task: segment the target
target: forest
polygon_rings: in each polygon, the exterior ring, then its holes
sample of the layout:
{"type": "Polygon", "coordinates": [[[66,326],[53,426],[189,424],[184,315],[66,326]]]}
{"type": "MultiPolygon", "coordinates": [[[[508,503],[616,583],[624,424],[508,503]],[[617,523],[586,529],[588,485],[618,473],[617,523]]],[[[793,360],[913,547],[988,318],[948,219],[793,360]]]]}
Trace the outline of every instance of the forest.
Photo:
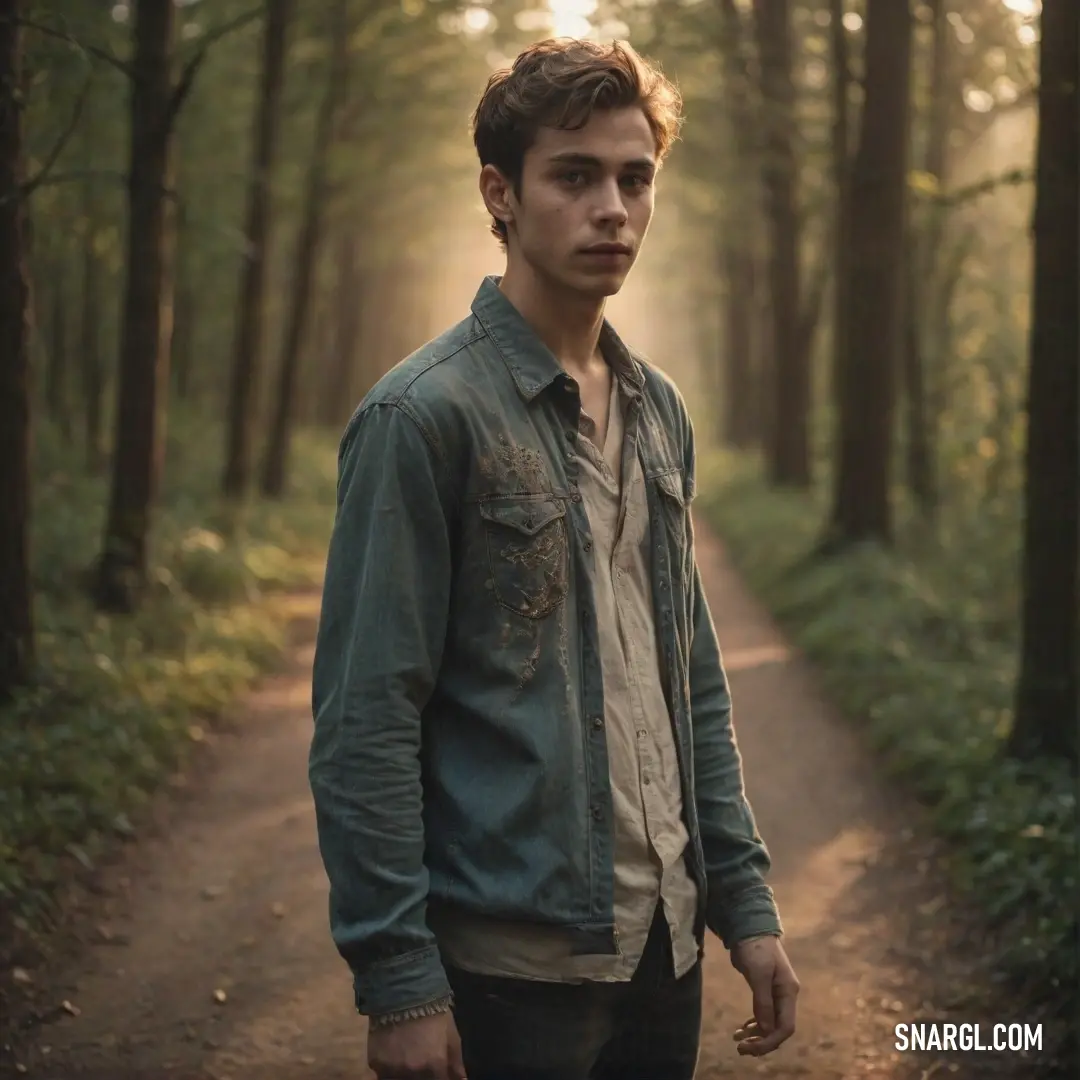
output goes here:
{"type": "Polygon", "coordinates": [[[0,995],[18,994],[18,977],[63,921],[66,891],[139,833],[143,813],[212,739],[215,725],[283,658],[297,597],[318,589],[334,512],[338,438],[363,395],[389,368],[466,312],[481,276],[501,267],[478,194],[468,119],[489,74],[531,41],[554,33],[628,39],[679,84],[687,119],[661,179],[649,248],[610,310],[614,322],[683,388],[702,446],[695,516],[716,534],[740,574],[809,662],[888,780],[915,800],[946,847],[949,889],[974,912],[988,977],[1022,1017],[1045,1017],[1062,1073],[1075,1066],[1078,997],[1076,775],[1080,722],[1080,7],[1072,0],[342,0],[117,0],[0,0],[0,544],[0,995]]]}

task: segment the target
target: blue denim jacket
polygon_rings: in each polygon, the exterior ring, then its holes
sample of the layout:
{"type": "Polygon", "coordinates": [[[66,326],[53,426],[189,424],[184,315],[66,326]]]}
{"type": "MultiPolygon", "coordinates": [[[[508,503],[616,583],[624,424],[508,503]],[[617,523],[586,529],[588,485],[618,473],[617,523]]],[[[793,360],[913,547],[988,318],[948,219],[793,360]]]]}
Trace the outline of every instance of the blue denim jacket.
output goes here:
{"type": "MultiPolygon", "coordinates": [[[[588,572],[591,534],[580,496],[572,440],[581,406],[577,387],[497,287],[497,278],[484,279],[468,318],[389,371],[362,401],[342,438],[337,513],[328,560],[313,676],[314,733],[309,765],[322,856],[329,877],[332,939],[353,972],[357,1009],[369,1016],[418,1007],[450,992],[425,914],[429,897],[502,919],[542,922],[567,929],[584,952],[612,952],[619,946],[613,920],[612,815],[595,610],[588,572]]],[[[771,890],[764,881],[770,862],[746,800],[725,672],[695,561],[691,517],[695,461],[693,432],[682,398],[670,379],[629,351],[607,323],[600,340],[607,355],[618,349],[631,391],[626,427],[643,462],[651,521],[653,586],[666,692],[674,722],[690,846],[687,863],[699,887],[698,941],[708,926],[729,946],[745,937],[781,929],[771,890]]]]}

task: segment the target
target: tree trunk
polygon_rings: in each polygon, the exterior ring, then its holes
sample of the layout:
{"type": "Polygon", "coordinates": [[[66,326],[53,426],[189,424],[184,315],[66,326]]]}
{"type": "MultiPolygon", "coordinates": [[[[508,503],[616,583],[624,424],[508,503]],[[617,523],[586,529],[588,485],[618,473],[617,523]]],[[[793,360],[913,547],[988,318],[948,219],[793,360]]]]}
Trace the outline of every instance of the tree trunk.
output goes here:
{"type": "Polygon", "coordinates": [[[919,247],[918,240],[912,235],[907,246],[907,257],[905,261],[906,285],[904,299],[904,333],[902,350],[906,429],[905,459],[907,483],[917,506],[928,521],[932,518],[936,501],[928,430],[927,397],[925,382],[925,361],[921,339],[920,313],[922,308],[918,301],[922,283],[918,273],[917,255],[919,247]]]}
{"type": "Polygon", "coordinates": [[[195,334],[196,304],[192,265],[192,242],[185,204],[182,198],[178,201],[175,217],[175,269],[173,307],[174,311],[173,332],[170,344],[170,371],[172,388],[177,400],[187,402],[193,394],[195,380],[193,371],[195,334]]]}
{"type": "Polygon", "coordinates": [[[97,606],[104,611],[129,612],[134,609],[148,574],[148,546],[152,508],[157,492],[164,433],[163,393],[166,389],[173,316],[170,292],[172,252],[171,159],[172,153],[170,55],[175,16],[175,5],[154,0],[138,0],[135,6],[131,90],[131,130],[129,154],[127,262],[110,503],[94,591],[97,606]]]}
{"type": "Polygon", "coordinates": [[[723,252],[723,265],[726,282],[724,324],[724,413],[723,436],[727,444],[738,449],[750,449],[759,433],[756,429],[755,391],[753,366],[754,344],[755,263],[753,252],[744,250],[738,244],[727,244],[723,252]]]}
{"type": "Polygon", "coordinates": [[[101,306],[100,269],[94,248],[95,233],[93,211],[87,216],[87,226],[83,243],[82,306],[80,332],[80,366],[85,426],[85,447],[87,466],[91,472],[99,471],[104,460],[103,430],[103,404],[105,377],[101,345],[101,306]]]}
{"type": "Polygon", "coordinates": [[[242,280],[226,422],[227,433],[222,488],[225,495],[235,500],[243,498],[249,486],[257,385],[262,362],[266,268],[271,229],[271,181],[279,127],[285,63],[287,31],[293,0],[266,0],[261,83],[255,121],[255,149],[248,189],[247,218],[245,232],[247,247],[242,269],[242,280]]]}
{"type": "Polygon", "coordinates": [[[335,300],[333,345],[318,368],[325,373],[322,380],[322,399],[319,411],[319,421],[324,427],[339,428],[345,424],[352,412],[355,398],[357,351],[364,306],[363,286],[359,255],[359,233],[354,227],[344,229],[339,237],[337,255],[337,287],[335,300]]]}
{"type": "Polygon", "coordinates": [[[754,0],[754,10],[761,70],[764,140],[763,182],[769,235],[768,281],[772,315],[772,391],[774,402],[768,458],[770,478],[775,485],[805,488],[811,481],[809,434],[810,385],[808,357],[800,348],[800,282],[799,217],[796,205],[795,116],[789,0],[754,0]]]}
{"type": "Polygon", "coordinates": [[[846,336],[847,310],[847,262],[850,227],[850,154],[851,148],[849,87],[851,75],[847,31],[843,24],[844,0],[830,0],[830,41],[833,76],[833,124],[831,149],[835,202],[833,229],[833,288],[831,393],[834,406],[838,411],[843,371],[847,361],[846,336]]]}
{"type": "Polygon", "coordinates": [[[890,489],[895,384],[902,330],[903,271],[912,25],[908,0],[868,0],[866,17],[865,96],[858,147],[851,170],[849,247],[845,268],[847,280],[844,326],[846,356],[841,379],[838,454],[828,548],[868,540],[891,542],[892,524],[890,489]]]}
{"type": "Polygon", "coordinates": [[[63,251],[54,252],[49,295],[50,336],[46,374],[46,403],[49,415],[64,442],[71,442],[71,419],[68,381],[69,358],[67,292],[67,265],[63,251]]]}
{"type": "Polygon", "coordinates": [[[29,554],[30,472],[29,304],[25,242],[25,203],[22,191],[22,155],[21,34],[17,19],[22,13],[18,0],[5,0],[0,6],[0,141],[0,506],[4,507],[0,519],[0,701],[30,680],[34,658],[34,638],[29,554]]]}
{"type": "MultiPolygon", "coordinates": [[[[924,339],[927,311],[931,308],[928,292],[944,229],[946,212],[940,205],[932,204],[926,210],[922,227],[909,232],[907,290],[905,300],[905,331],[904,362],[907,427],[906,462],[907,481],[916,505],[926,520],[931,521],[936,517],[938,502],[936,467],[936,431],[939,417],[931,406],[934,395],[928,385],[924,339]]],[[[940,190],[944,188],[946,155],[950,124],[948,64],[949,32],[944,0],[930,0],[933,30],[927,142],[924,166],[926,173],[935,179],[940,190]]]]}
{"type": "MultiPolygon", "coordinates": [[[[726,443],[738,449],[749,449],[761,436],[755,400],[755,308],[758,278],[755,247],[760,225],[752,199],[734,196],[727,202],[722,222],[723,240],[719,266],[725,280],[723,324],[723,420],[720,434],[726,443]]],[[[751,190],[757,191],[761,169],[753,134],[755,124],[752,80],[745,47],[747,28],[734,0],[721,0],[721,51],[724,74],[724,93],[729,123],[729,139],[734,151],[734,167],[727,181],[737,193],[739,180],[751,182],[751,190]]]]}
{"type": "MultiPolygon", "coordinates": [[[[292,424],[319,424],[323,398],[327,391],[328,364],[333,354],[337,291],[328,279],[330,275],[322,275],[320,266],[315,266],[312,290],[311,308],[303,342],[301,346],[296,387],[292,408],[292,424]]],[[[319,263],[324,261],[320,253],[319,263]]]]}
{"type": "Polygon", "coordinates": [[[171,364],[175,365],[174,385],[177,399],[185,402],[190,400],[194,391],[194,347],[196,332],[197,307],[191,275],[186,262],[180,262],[174,297],[174,331],[171,350],[171,364]]]}
{"type": "Polygon", "coordinates": [[[269,498],[279,498],[284,492],[293,413],[293,397],[310,304],[314,272],[321,236],[327,189],[329,158],[336,114],[345,92],[348,55],[348,0],[336,0],[331,27],[332,52],[327,83],[319,110],[306,185],[303,216],[292,265],[294,269],[293,289],[282,346],[272,423],[260,478],[260,493],[269,498]]]}
{"type": "Polygon", "coordinates": [[[1018,682],[1015,721],[1008,748],[1015,757],[1054,756],[1076,763],[1080,707],[1080,334],[1077,298],[1080,287],[1080,216],[1077,193],[1080,182],[1080,135],[1076,119],[1080,112],[1080,11],[1073,0],[1043,0],[1034,230],[1034,275],[1028,387],[1024,542],[1022,564],[1021,664],[1018,682]]]}

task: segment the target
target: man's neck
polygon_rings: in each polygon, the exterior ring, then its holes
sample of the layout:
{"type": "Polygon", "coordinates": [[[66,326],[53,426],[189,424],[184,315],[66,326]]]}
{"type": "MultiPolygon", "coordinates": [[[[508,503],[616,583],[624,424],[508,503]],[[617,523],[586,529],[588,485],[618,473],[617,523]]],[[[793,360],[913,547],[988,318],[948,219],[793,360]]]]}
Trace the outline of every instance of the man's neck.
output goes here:
{"type": "Polygon", "coordinates": [[[500,289],[569,374],[579,378],[601,361],[598,343],[604,315],[604,299],[599,300],[566,290],[559,289],[527,267],[510,262],[499,284],[500,289]]]}

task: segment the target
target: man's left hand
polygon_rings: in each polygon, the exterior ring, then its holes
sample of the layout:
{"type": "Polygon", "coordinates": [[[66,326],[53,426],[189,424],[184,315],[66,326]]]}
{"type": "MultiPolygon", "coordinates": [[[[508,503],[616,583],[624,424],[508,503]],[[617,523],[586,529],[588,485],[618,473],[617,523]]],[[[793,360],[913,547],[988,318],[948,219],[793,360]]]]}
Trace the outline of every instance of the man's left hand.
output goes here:
{"type": "Polygon", "coordinates": [[[796,1025],[796,1000],[800,988],[798,980],[779,938],[773,934],[736,943],[731,950],[732,964],[745,978],[752,992],[754,1018],[746,1021],[734,1034],[739,1055],[760,1056],[769,1054],[794,1034],[796,1025]]]}

